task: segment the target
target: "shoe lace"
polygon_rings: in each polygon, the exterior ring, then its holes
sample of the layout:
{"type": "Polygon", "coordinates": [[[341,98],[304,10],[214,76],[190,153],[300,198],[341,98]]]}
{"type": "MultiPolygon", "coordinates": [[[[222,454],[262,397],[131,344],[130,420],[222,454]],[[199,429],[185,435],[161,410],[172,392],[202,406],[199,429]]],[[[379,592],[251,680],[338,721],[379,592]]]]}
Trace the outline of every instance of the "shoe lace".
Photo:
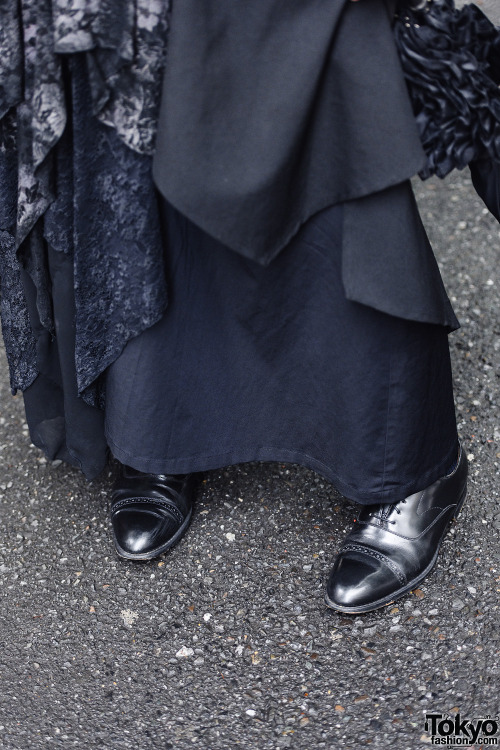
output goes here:
{"type": "Polygon", "coordinates": [[[392,525],[396,524],[396,520],[389,520],[388,516],[394,509],[398,515],[402,513],[400,506],[406,504],[408,498],[406,498],[394,504],[382,504],[373,508],[373,509],[368,511],[368,515],[372,517],[377,517],[379,520],[388,522],[392,525]]]}
{"type": "MultiPolygon", "coordinates": [[[[401,514],[401,510],[400,506],[404,504],[406,504],[406,498],[397,503],[394,507],[395,510],[398,515],[401,514]]],[[[396,524],[396,520],[391,520],[390,523],[392,524],[396,524]]]]}

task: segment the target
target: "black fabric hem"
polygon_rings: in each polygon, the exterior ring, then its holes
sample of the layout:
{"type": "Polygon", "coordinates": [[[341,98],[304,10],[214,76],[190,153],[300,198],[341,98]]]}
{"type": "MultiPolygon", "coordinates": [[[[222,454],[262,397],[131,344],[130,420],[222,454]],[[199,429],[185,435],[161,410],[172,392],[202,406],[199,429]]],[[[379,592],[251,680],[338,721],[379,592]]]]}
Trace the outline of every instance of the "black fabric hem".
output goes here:
{"type": "Polygon", "coordinates": [[[162,460],[130,455],[114,443],[110,436],[106,434],[108,445],[113,456],[122,463],[144,473],[174,474],[197,473],[219,469],[234,465],[260,461],[297,464],[318,473],[331,483],[344,497],[361,505],[370,505],[382,503],[392,504],[402,500],[415,492],[421,491],[447,473],[451,464],[455,461],[458,448],[458,438],[442,460],[431,469],[416,477],[412,482],[396,487],[389,488],[385,487],[379,491],[370,491],[357,488],[341,479],[333,469],[320,460],[303,452],[274,447],[258,447],[233,450],[229,452],[211,455],[198,455],[162,460]]]}

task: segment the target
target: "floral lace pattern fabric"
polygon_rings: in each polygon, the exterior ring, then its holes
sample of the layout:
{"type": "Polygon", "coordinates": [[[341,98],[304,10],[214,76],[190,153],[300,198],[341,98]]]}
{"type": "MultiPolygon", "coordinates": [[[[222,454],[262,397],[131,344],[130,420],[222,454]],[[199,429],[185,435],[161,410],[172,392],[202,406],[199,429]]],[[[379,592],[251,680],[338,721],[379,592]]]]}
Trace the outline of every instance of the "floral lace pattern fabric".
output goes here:
{"type": "Polygon", "coordinates": [[[36,376],[33,336],[24,304],[19,261],[31,275],[38,291],[40,320],[47,329],[54,330],[48,285],[40,237],[61,251],[74,254],[76,322],[76,360],[79,391],[89,396],[89,386],[121,350],[128,339],[158,320],[166,305],[166,289],[162,266],[162,248],[151,169],[167,36],[169,0],[20,0],[0,0],[0,264],[2,325],[11,372],[11,389],[25,389],[36,376]]]}

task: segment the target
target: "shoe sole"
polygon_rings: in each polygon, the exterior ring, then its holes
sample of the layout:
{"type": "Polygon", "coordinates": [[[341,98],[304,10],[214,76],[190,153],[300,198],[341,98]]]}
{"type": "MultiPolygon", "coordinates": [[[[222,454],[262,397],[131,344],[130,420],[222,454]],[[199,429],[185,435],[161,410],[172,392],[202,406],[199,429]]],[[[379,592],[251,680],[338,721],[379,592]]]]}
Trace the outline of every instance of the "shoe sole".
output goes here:
{"type": "Polygon", "coordinates": [[[122,559],[138,561],[147,561],[155,558],[172,548],[181,538],[183,536],[189,525],[192,517],[192,507],[188,513],[184,521],[175,534],[165,543],[159,547],[146,553],[130,553],[124,550],[115,542],[115,548],[118,555],[122,559]]]}
{"type": "Polygon", "coordinates": [[[390,605],[407,593],[411,591],[431,573],[436,564],[441,545],[451,523],[458,518],[467,497],[468,492],[466,487],[462,496],[458,503],[452,516],[445,527],[438,543],[436,551],[432,559],[426,569],[417,577],[400,589],[390,595],[368,605],[364,605],[356,607],[343,607],[332,602],[326,593],[324,598],[326,606],[331,609],[348,614],[356,614],[368,612],[390,605]]]}

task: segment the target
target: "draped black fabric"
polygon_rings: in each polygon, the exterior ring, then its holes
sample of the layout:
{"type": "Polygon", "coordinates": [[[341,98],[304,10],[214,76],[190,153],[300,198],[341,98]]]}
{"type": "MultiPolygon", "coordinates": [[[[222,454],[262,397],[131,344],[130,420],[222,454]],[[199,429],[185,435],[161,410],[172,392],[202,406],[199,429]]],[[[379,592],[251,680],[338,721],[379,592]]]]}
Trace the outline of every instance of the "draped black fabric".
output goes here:
{"type": "Polygon", "coordinates": [[[0,262],[1,318],[13,391],[26,389],[37,376],[36,346],[21,280],[21,266],[28,267],[37,289],[40,320],[48,332],[53,335],[50,280],[46,267],[44,235],[55,248],[73,254],[75,262],[77,375],[79,391],[92,400],[92,383],[130,337],[159,318],[166,304],[165,284],[157,260],[161,257],[155,194],[150,174],[167,40],[168,0],[102,0],[90,3],[86,0],[0,0],[0,262]],[[89,305],[91,296],[99,297],[99,304],[89,305]],[[130,252],[124,261],[124,244],[130,252]]]}
{"type": "MultiPolygon", "coordinates": [[[[0,134],[0,218],[2,312],[14,388],[23,388],[31,437],[51,458],[63,458],[93,478],[105,464],[108,443],[117,457],[143,470],[197,470],[250,459],[295,461],[322,472],[347,495],[362,502],[394,501],[434,480],[451,464],[456,438],[446,333],[457,324],[405,178],[419,169],[421,153],[382,0],[344,6],[339,0],[273,1],[251,9],[247,31],[224,0],[218,12],[207,18],[205,6],[195,5],[212,33],[214,61],[224,61],[228,91],[218,91],[221,70],[211,65],[205,79],[196,79],[200,58],[209,52],[206,39],[189,51],[168,88],[179,140],[183,130],[200,139],[190,158],[201,208],[218,226],[239,233],[245,242],[225,244],[171,207],[162,206],[168,229],[162,240],[150,156],[134,151],[118,131],[98,121],[92,112],[88,56],[73,53],[59,59],[66,123],[43,163],[49,193],[30,191],[32,172],[22,184],[24,198],[48,198],[24,226],[29,230],[16,257],[16,177],[20,159],[12,110],[3,118],[0,134]],[[216,32],[224,14],[249,47],[216,32]],[[197,100],[207,120],[184,118],[197,100]],[[264,61],[277,69],[267,96],[264,61]],[[243,160],[231,161],[240,134],[243,160]],[[240,111],[236,93],[253,91],[240,111]],[[220,116],[235,113],[235,129],[220,116]],[[231,54],[240,59],[231,76],[231,54]],[[262,19],[273,20],[276,38],[262,19]],[[253,54],[260,39],[263,56],[253,54]],[[268,163],[269,179],[260,170],[268,163]]],[[[203,32],[198,22],[188,28],[195,6],[188,0],[175,5],[173,20],[185,17],[186,42],[203,32]]],[[[162,128],[156,175],[187,177],[176,169],[175,153],[162,167],[162,128]]]]}
{"type": "Polygon", "coordinates": [[[360,199],[344,203],[343,250],[342,276],[345,293],[348,299],[362,303],[380,311],[409,320],[441,324],[450,331],[460,327],[444,287],[437,263],[424,228],[410,183],[406,182],[360,199]]]}
{"type": "Polygon", "coordinates": [[[52,336],[48,330],[42,325],[37,307],[37,290],[30,275],[23,270],[22,279],[33,331],[36,341],[36,358],[38,374],[33,383],[23,391],[26,415],[32,442],[51,459],[61,459],[81,470],[89,480],[100,474],[107,463],[108,453],[103,427],[104,415],[102,410],[85,402],[78,394],[75,360],[75,312],[73,259],[67,254],[56,250],[49,245],[46,249],[47,270],[52,284],[51,300],[57,336],[52,336]]]}
{"type": "Polygon", "coordinates": [[[476,190],[488,208],[495,217],[500,223],[500,164],[487,160],[478,160],[470,164],[471,174],[473,183],[476,190]]]}
{"type": "Polygon", "coordinates": [[[186,216],[225,245],[266,265],[277,254],[310,216],[329,205],[364,196],[404,181],[420,170],[425,162],[394,42],[385,0],[354,3],[343,0],[267,0],[243,5],[232,0],[183,0],[173,3],[169,43],[154,164],[154,177],[163,195],[186,216]]]}
{"type": "Polygon", "coordinates": [[[167,293],[155,187],[151,175],[151,157],[134,151],[123,143],[116,130],[104,125],[93,116],[90,107],[91,97],[85,55],[70,55],[63,65],[67,122],[63,133],[49,156],[54,198],[28,234],[16,256],[15,248],[16,186],[18,152],[14,141],[7,143],[5,151],[0,148],[0,220],[10,231],[0,231],[0,277],[2,281],[2,321],[13,390],[30,386],[39,371],[35,353],[35,342],[27,313],[20,276],[20,264],[31,275],[37,294],[36,302],[40,323],[52,337],[58,325],[53,316],[53,285],[48,267],[47,247],[70,256],[74,265],[75,364],[78,389],[89,402],[97,403],[95,381],[120,352],[127,340],[158,320],[167,306],[167,293]]]}
{"type": "Polygon", "coordinates": [[[218,468],[230,464],[256,460],[291,462],[307,466],[325,476],[346,496],[361,503],[394,502],[426,486],[445,473],[455,459],[457,440],[447,334],[442,326],[402,320],[345,299],[342,286],[342,205],[327,209],[313,217],[274,261],[266,267],[237,255],[203,232],[166,203],[162,210],[166,225],[165,243],[171,305],[160,322],[131,341],[109,369],[106,381],[106,436],[112,452],[121,461],[145,472],[180,473],[218,468]]]}
{"type": "MultiPolygon", "coordinates": [[[[96,403],[96,380],[129,339],[157,321],[167,305],[150,157],[131,148],[140,141],[139,132],[150,142],[155,128],[155,91],[159,91],[159,68],[166,40],[165,1],[151,14],[144,0],[127,0],[127,19],[134,1],[140,5],[132,25],[135,35],[105,39],[106,24],[91,22],[99,31],[99,47],[116,44],[127,57],[127,65],[106,79],[108,88],[116,87],[113,127],[106,127],[94,117],[95,75],[94,52],[75,54],[72,50],[87,47],[88,16],[49,14],[47,2],[38,8],[32,0],[22,0],[23,14],[36,38],[36,51],[23,61],[19,55],[17,10],[6,2],[0,3],[2,19],[6,19],[2,64],[8,72],[1,95],[7,110],[0,123],[0,259],[1,315],[13,390],[27,388],[37,376],[36,347],[20,276],[20,261],[31,274],[37,290],[39,317],[48,332],[53,334],[50,276],[46,268],[44,241],[75,259],[76,370],[79,394],[96,403]],[[24,93],[26,100],[8,110],[22,95],[23,68],[29,84],[24,93]],[[57,26],[57,47],[49,46],[53,21],[57,26]],[[45,159],[34,171],[33,154],[45,159]],[[133,78],[126,107],[128,71],[133,78]]],[[[320,193],[330,205],[331,178],[345,188],[368,189],[416,172],[421,147],[415,145],[415,124],[407,118],[408,104],[382,0],[369,0],[361,16],[351,2],[344,13],[342,2],[317,0],[301,4],[269,0],[237,18],[223,2],[213,17],[214,28],[226,17],[232,33],[216,39],[210,53],[228,66],[231,98],[217,88],[221,73],[216,66],[197,79],[195,73],[206,59],[209,23],[199,49],[188,46],[204,33],[199,24],[173,37],[163,114],[170,109],[180,139],[187,130],[199,139],[198,150],[184,152],[192,160],[197,180],[188,179],[187,188],[197,191],[196,209],[208,210],[209,219],[230,232],[234,220],[250,254],[267,263],[260,250],[274,244],[273,232],[286,224],[293,234],[307,217],[320,193]],[[223,156],[231,178],[211,205],[210,189],[222,176],[216,171],[223,156]],[[261,40],[268,54],[249,56],[262,20],[272,19],[276,32],[265,26],[261,40]],[[232,107],[241,131],[243,160],[232,160],[231,149],[239,147],[230,128],[232,107]],[[259,170],[268,163],[271,178],[259,193],[259,170]],[[205,120],[181,116],[196,104],[205,120]],[[248,34],[247,58],[238,36],[248,34]],[[274,96],[285,78],[282,99],[274,96]],[[180,54],[183,40],[190,54],[180,54]],[[220,110],[209,109],[219,99],[220,110]]],[[[349,298],[393,315],[452,328],[458,326],[429,246],[421,240],[422,229],[416,209],[392,212],[381,191],[346,203],[344,235],[344,287],[349,298]]],[[[157,170],[162,178],[183,179],[174,151],[171,163],[161,165],[165,131],[161,126],[157,170]]],[[[185,3],[175,4],[173,21],[188,20],[196,11],[206,21],[206,8],[185,3]]]]}

